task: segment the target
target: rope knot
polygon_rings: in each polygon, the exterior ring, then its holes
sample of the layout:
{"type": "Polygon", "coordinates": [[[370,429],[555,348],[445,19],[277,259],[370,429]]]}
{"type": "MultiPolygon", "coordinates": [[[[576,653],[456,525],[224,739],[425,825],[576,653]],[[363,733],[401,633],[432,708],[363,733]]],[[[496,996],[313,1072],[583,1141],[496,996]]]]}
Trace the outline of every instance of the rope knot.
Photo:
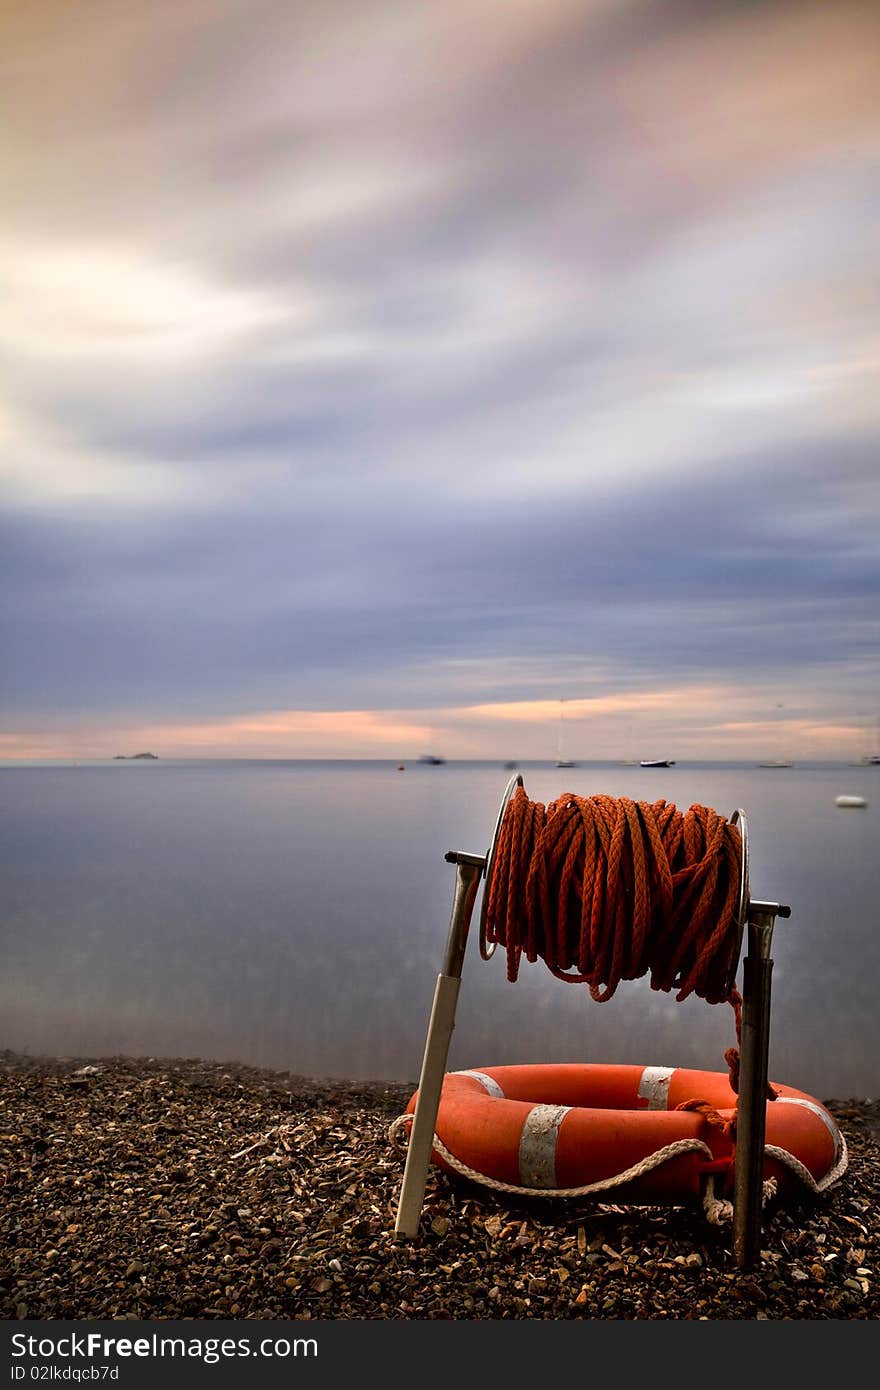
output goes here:
{"type": "Polygon", "coordinates": [[[401,1151],[405,1150],[409,1136],[409,1129],[404,1136],[403,1131],[406,1126],[411,1126],[415,1115],[407,1111],[393,1119],[388,1128],[388,1141],[401,1151]]]}
{"type": "Polygon", "coordinates": [[[724,1052],[724,1059],[728,1066],[729,1070],[729,1082],[731,1089],[735,1095],[739,1095],[740,1063],[741,1061],[739,1049],[733,1045],[724,1052]]]}
{"type": "Polygon", "coordinates": [[[674,1108],[678,1111],[688,1111],[700,1113],[707,1123],[719,1129],[724,1136],[733,1142],[736,1134],[736,1114],[726,1119],[706,1100],[692,1099],[681,1103],[674,1108]]]}

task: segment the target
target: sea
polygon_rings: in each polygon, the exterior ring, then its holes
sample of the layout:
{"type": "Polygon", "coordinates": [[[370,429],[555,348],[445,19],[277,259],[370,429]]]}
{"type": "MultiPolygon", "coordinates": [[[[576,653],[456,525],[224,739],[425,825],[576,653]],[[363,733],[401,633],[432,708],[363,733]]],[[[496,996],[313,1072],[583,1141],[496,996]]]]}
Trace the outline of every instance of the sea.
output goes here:
{"type": "MultiPolygon", "coordinates": [[[[0,764],[0,852],[3,888],[0,906],[0,1048],[35,1056],[197,1058],[267,1067],[316,1078],[417,1083],[436,976],[442,965],[456,878],[447,850],[486,854],[512,770],[500,761],[315,761],[173,760],[0,764]]],[[[681,762],[663,769],[591,761],[560,770],[553,762],[517,764],[529,797],[546,802],[567,791],[711,806],[723,815],[745,810],[749,829],[751,897],[788,904],[792,916],[777,920],[774,936],[769,1076],[826,1100],[880,1096],[880,767],[826,762],[767,769],[749,763],[681,762]],[[867,805],[842,809],[837,795],[861,796],[867,805]]],[[[478,897],[464,967],[448,1069],[554,1061],[653,1064],[725,1071],[724,1052],[735,1040],[732,1009],[651,990],[646,979],[622,983],[612,1000],[596,1004],[584,987],[557,981],[542,963],[522,963],[518,981],[508,982],[502,950],[486,963],[477,951],[478,897]]]]}

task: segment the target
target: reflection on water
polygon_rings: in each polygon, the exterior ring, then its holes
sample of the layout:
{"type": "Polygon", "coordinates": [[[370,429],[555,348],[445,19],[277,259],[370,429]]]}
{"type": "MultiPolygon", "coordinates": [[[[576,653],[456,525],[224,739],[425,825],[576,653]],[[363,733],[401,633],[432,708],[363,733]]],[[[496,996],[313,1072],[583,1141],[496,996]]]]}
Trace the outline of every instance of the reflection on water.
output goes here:
{"type": "MultiPolygon", "coordinates": [[[[0,984],[0,1046],[36,1054],[199,1056],[286,1068],[312,1076],[415,1081],[450,914],[455,871],[443,858],[449,848],[486,852],[509,771],[498,763],[410,767],[401,775],[395,763],[166,763],[0,768],[0,831],[5,889],[0,921],[4,967],[0,984]]],[[[880,857],[876,854],[880,769],[825,765],[773,771],[728,764],[680,764],[668,770],[583,764],[575,769],[522,764],[527,793],[545,802],[566,790],[711,805],[726,815],[740,805],[750,817],[752,895],[791,903],[792,918],[776,923],[770,1075],[825,1098],[880,1094],[880,1016],[876,1007],[880,857]],[[868,808],[841,810],[837,794],[864,794],[868,808]]],[[[484,964],[473,941],[468,952],[449,1067],[555,1060],[654,1063],[724,1069],[723,1053],[733,1040],[732,1012],[694,998],[679,1004],[640,981],[625,983],[606,1005],[524,962],[517,983],[507,983],[502,952],[484,964]]]]}

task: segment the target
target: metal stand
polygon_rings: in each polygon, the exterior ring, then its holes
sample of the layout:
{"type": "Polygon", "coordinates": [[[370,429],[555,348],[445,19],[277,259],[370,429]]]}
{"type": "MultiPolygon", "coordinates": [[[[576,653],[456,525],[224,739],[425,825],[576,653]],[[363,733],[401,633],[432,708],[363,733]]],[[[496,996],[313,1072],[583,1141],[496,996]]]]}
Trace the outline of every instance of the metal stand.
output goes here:
{"type": "Polygon", "coordinates": [[[457,866],[456,885],[447,945],[442,968],[437,978],[420,1077],[414,1120],[410,1134],[395,1227],[395,1238],[413,1238],[417,1235],[433,1144],[434,1132],[454,1021],[468,932],[479,881],[486,864],[484,856],[449,851],[445,858],[457,866]]]}
{"type": "MultiPolygon", "coordinates": [[[[749,862],[748,829],[744,812],[739,808],[730,819],[740,826],[742,849],[738,918],[740,935],[730,983],[734,983],[744,928],[748,926],[748,953],[744,961],[739,1103],[734,1178],[734,1257],[739,1268],[751,1267],[759,1252],[761,1226],[772,962],[770,950],[775,917],[789,918],[792,909],[780,903],[750,900],[748,876],[749,862]]],[[[457,1005],[466,946],[479,880],[486,874],[480,921],[480,955],[489,960],[496,947],[486,945],[486,924],[490,881],[500,828],[508,802],[523,779],[519,774],[510,779],[501,803],[490,848],[486,856],[454,851],[447,852],[445,860],[456,865],[456,882],[445,956],[436,982],[394,1231],[396,1239],[417,1238],[433,1145],[433,1139],[457,1005]]]]}
{"type": "Polygon", "coordinates": [[[763,1193],[763,1166],[766,1124],[772,960],[770,954],[772,935],[776,917],[790,917],[790,907],[778,903],[752,900],[748,907],[748,953],[743,964],[743,999],[739,1099],[734,1179],[734,1202],[733,1225],[735,1261],[739,1268],[750,1268],[759,1252],[763,1193]]]}

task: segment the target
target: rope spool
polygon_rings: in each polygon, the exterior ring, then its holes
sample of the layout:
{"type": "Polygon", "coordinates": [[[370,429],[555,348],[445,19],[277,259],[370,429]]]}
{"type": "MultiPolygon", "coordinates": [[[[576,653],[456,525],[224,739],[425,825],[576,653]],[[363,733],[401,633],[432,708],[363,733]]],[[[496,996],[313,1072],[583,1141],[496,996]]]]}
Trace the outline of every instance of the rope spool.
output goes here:
{"type": "Polygon", "coordinates": [[[540,958],[558,979],[587,984],[595,1001],[610,1000],[622,979],[635,979],[649,973],[653,989],[676,992],[680,1001],[694,991],[710,1003],[729,1002],[742,939],[745,859],[741,811],[727,821],[708,806],[692,805],[685,814],[663,799],[652,803],[602,795],[584,797],[566,792],[547,806],[529,799],[520,780],[505,804],[493,848],[488,858],[480,948],[502,945],[506,950],[508,979],[516,980],[523,953],[531,964],[540,958]]]}
{"type": "Polygon", "coordinates": [[[480,952],[488,960],[498,945],[506,951],[508,980],[516,981],[523,955],[532,964],[540,959],[557,979],[587,985],[594,1001],[607,1002],[621,982],[649,975],[652,989],[675,993],[679,1002],[694,993],[713,1004],[728,1002],[734,1010],[738,1046],[726,1053],[733,1089],[738,1090],[741,997],[735,983],[748,900],[748,832],[744,813],[738,809],[727,821],[709,806],[693,805],[685,812],[663,799],[648,803],[601,794],[585,797],[567,791],[547,805],[530,800],[519,775],[507,785],[487,859],[480,927],[480,952]]]}

